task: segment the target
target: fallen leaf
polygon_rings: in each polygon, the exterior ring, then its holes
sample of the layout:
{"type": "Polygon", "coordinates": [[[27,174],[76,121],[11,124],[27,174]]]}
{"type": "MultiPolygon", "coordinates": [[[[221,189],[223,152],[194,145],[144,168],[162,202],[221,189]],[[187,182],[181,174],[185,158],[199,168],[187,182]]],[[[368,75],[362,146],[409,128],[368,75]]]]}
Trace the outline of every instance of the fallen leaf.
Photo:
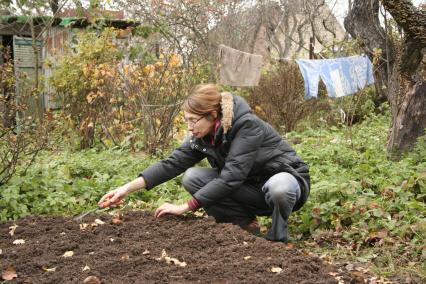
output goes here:
{"type": "Polygon", "coordinates": [[[365,241],[367,242],[370,241],[374,241],[374,239],[381,239],[386,238],[388,234],[387,230],[384,229],[376,232],[371,232],[368,237],[367,237],[365,241]]]}
{"type": "Polygon", "coordinates": [[[251,258],[251,256],[246,256],[245,255],[244,260],[247,260],[251,258]]]}
{"type": "Polygon", "coordinates": [[[10,280],[14,279],[14,278],[18,277],[18,276],[14,268],[10,265],[8,265],[5,271],[2,272],[2,279],[7,281],[10,280]]]}
{"type": "Polygon", "coordinates": [[[175,258],[173,258],[169,257],[164,249],[163,248],[160,258],[158,258],[156,259],[160,261],[165,260],[167,264],[173,264],[177,265],[181,267],[185,267],[187,265],[186,262],[182,262],[175,258]]]}
{"type": "Polygon", "coordinates": [[[163,249],[160,257],[158,258],[157,259],[157,260],[161,260],[165,258],[167,255],[166,251],[163,249]]]}
{"type": "Polygon", "coordinates": [[[286,249],[294,249],[295,245],[293,243],[289,243],[285,245],[286,249]]]}
{"type": "Polygon", "coordinates": [[[150,254],[150,251],[148,250],[146,250],[141,254],[145,255],[150,254]]]}
{"type": "Polygon", "coordinates": [[[120,210],[118,209],[113,216],[113,218],[111,222],[114,225],[121,225],[123,223],[122,218],[123,215],[122,214],[120,210]]]}
{"type": "Polygon", "coordinates": [[[103,221],[99,219],[95,219],[94,222],[94,223],[99,225],[103,225],[106,223],[104,222],[103,221]]]}
{"type": "Polygon", "coordinates": [[[89,276],[85,278],[83,282],[83,283],[88,284],[100,284],[101,282],[98,277],[94,276],[89,276]]]}
{"type": "Polygon", "coordinates": [[[0,249],[0,256],[2,253],[2,249],[0,249]]]}
{"type": "Polygon", "coordinates": [[[129,254],[125,253],[127,254],[124,254],[121,258],[121,260],[129,260],[130,258],[129,254]]]}
{"type": "Polygon", "coordinates": [[[12,225],[14,226],[10,226],[9,229],[10,229],[9,234],[12,236],[14,236],[15,231],[18,226],[19,225],[12,225]]]}
{"type": "Polygon", "coordinates": [[[205,215],[204,212],[201,212],[197,211],[193,213],[195,216],[199,217],[203,217],[205,215]]]}
{"type": "Polygon", "coordinates": [[[177,265],[181,267],[186,267],[186,262],[182,262],[175,258],[167,257],[165,257],[166,263],[170,264],[174,264],[177,265]]]}
{"type": "Polygon", "coordinates": [[[119,219],[121,219],[123,215],[120,209],[117,209],[114,214],[113,217],[119,219]]]}
{"type": "Polygon", "coordinates": [[[278,267],[272,267],[271,270],[271,272],[279,274],[282,272],[282,268],[278,267]]]}
{"type": "Polygon", "coordinates": [[[56,267],[51,268],[43,267],[42,266],[43,271],[48,272],[55,272],[56,271],[56,267]]]}
{"type": "Polygon", "coordinates": [[[61,233],[59,234],[63,236],[67,234],[65,232],[61,232],[61,233]]]}
{"type": "Polygon", "coordinates": [[[68,258],[66,257],[71,257],[75,254],[74,253],[73,251],[67,251],[63,254],[64,255],[62,256],[68,258]]]}
{"type": "Polygon", "coordinates": [[[86,271],[90,270],[90,267],[86,265],[82,270],[82,271],[86,271]]]}
{"type": "Polygon", "coordinates": [[[370,271],[368,268],[359,267],[355,267],[355,270],[362,272],[367,273],[370,271]]]}
{"type": "MultiPolygon", "coordinates": [[[[354,271],[349,274],[355,279],[353,280],[357,280],[358,283],[365,283],[363,274],[362,273],[357,271],[354,271]]],[[[409,281],[408,283],[410,283],[409,281]]]]}
{"type": "Polygon", "coordinates": [[[82,230],[87,229],[85,228],[89,225],[87,223],[84,223],[80,224],[80,230],[82,230]]]}
{"type": "Polygon", "coordinates": [[[247,246],[249,244],[245,241],[243,241],[243,245],[247,246]]]}
{"type": "Polygon", "coordinates": [[[12,244],[16,245],[25,244],[25,240],[21,239],[18,239],[12,242],[14,243],[12,244]]]}
{"type": "Polygon", "coordinates": [[[122,224],[122,220],[121,220],[118,218],[113,218],[111,222],[113,225],[121,225],[122,224]]]}
{"type": "Polygon", "coordinates": [[[316,207],[311,210],[314,215],[319,215],[321,213],[321,209],[318,207],[316,207]]]}

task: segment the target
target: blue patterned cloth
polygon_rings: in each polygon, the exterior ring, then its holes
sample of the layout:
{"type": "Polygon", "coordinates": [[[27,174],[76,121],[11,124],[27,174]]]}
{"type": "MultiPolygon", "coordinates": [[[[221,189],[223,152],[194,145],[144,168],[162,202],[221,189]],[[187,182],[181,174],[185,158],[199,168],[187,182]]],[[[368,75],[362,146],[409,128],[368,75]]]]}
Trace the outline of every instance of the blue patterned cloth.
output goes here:
{"type": "Polygon", "coordinates": [[[346,57],[333,59],[313,60],[306,60],[304,59],[296,60],[302,73],[304,79],[305,91],[305,99],[317,98],[319,79],[321,78],[325,84],[329,96],[335,98],[353,94],[362,89],[366,86],[374,83],[372,63],[366,55],[346,57]]]}

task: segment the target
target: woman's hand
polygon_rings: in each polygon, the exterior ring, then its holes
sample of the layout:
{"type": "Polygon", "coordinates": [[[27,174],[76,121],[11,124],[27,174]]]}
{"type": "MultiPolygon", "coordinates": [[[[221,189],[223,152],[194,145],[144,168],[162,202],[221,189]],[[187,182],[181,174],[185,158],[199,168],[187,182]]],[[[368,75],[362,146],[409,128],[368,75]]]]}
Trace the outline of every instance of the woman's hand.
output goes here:
{"type": "Polygon", "coordinates": [[[168,203],[165,203],[162,205],[155,211],[154,216],[157,218],[161,217],[167,214],[178,215],[180,215],[190,210],[190,209],[187,203],[182,204],[180,205],[176,205],[168,203]]]}
{"type": "Polygon", "coordinates": [[[99,207],[103,208],[113,206],[122,203],[123,199],[128,193],[128,188],[124,186],[121,186],[109,192],[102,197],[98,203],[99,207]]]}

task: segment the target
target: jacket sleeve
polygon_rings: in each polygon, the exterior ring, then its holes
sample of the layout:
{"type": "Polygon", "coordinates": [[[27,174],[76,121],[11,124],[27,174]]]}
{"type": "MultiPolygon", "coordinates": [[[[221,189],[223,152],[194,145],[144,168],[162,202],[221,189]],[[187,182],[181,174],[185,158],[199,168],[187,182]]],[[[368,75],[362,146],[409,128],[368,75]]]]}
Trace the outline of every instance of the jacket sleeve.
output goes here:
{"type": "Polygon", "coordinates": [[[200,204],[200,205],[205,207],[211,205],[229,195],[239,188],[246,179],[253,166],[255,159],[264,137],[264,133],[258,124],[252,120],[246,120],[237,131],[231,143],[230,150],[226,159],[224,167],[219,176],[211,181],[198,191],[193,196],[200,204]]]}
{"type": "Polygon", "coordinates": [[[146,183],[146,189],[150,189],[177,176],[182,173],[189,168],[193,166],[204,158],[204,154],[198,151],[191,148],[188,139],[182,145],[174,150],[169,157],[153,164],[141,172],[138,176],[143,177],[146,183]]]}

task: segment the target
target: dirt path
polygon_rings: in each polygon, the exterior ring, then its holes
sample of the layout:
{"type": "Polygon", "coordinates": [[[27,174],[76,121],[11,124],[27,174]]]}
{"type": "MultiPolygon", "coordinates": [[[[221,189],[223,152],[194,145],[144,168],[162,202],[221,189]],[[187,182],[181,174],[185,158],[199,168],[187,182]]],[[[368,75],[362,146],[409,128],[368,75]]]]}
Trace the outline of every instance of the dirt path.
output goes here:
{"type": "Polygon", "coordinates": [[[122,219],[123,223],[118,225],[111,224],[112,215],[91,216],[84,219],[87,224],[86,228],[69,218],[32,216],[13,222],[0,223],[1,273],[11,278],[15,270],[17,277],[6,283],[82,283],[89,276],[97,276],[91,283],[328,283],[342,283],[357,283],[356,279],[337,273],[337,268],[324,263],[319,259],[280,243],[275,243],[250,235],[236,226],[225,224],[216,224],[211,218],[181,217],[170,216],[155,220],[149,212],[127,212],[122,219]],[[106,224],[95,224],[94,219],[101,219],[106,224]],[[24,240],[25,244],[12,244],[17,240],[24,240]],[[10,229],[16,223],[18,227],[10,229]]]}

